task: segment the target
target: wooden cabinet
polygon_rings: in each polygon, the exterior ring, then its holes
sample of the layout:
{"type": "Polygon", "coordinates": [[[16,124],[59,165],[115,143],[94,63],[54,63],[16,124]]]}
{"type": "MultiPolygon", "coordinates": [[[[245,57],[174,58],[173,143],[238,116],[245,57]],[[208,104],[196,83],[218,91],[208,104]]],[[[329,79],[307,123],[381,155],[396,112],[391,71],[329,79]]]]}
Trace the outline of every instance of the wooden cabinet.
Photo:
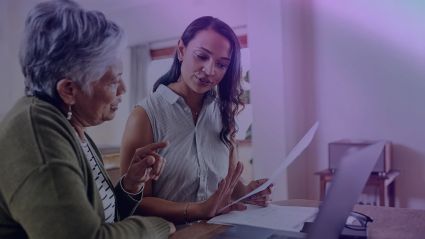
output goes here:
{"type": "MultiPolygon", "coordinates": [[[[376,187],[378,192],[379,202],[379,206],[386,206],[395,207],[395,178],[401,173],[397,170],[391,170],[387,173],[375,174],[371,174],[366,184],[366,186],[376,187]]],[[[328,169],[314,173],[320,176],[320,198],[323,202],[326,191],[327,183],[331,181],[334,175],[334,171],[328,169]]]]}

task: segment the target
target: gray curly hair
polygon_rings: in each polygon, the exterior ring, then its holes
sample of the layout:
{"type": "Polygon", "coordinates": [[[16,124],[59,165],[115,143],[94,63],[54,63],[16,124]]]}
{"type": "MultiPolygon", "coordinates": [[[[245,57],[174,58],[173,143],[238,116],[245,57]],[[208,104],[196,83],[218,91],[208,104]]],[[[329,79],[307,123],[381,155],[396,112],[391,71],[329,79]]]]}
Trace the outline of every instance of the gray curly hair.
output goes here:
{"type": "Polygon", "coordinates": [[[37,4],[28,14],[25,24],[24,36],[20,51],[20,62],[25,79],[25,89],[26,95],[45,94],[57,100],[56,84],[60,80],[66,78],[76,82],[86,93],[91,94],[88,83],[100,78],[116,60],[122,47],[123,31],[117,24],[107,19],[103,13],[95,11],[88,11],[83,9],[75,2],[68,0],[57,0],[37,4]]]}

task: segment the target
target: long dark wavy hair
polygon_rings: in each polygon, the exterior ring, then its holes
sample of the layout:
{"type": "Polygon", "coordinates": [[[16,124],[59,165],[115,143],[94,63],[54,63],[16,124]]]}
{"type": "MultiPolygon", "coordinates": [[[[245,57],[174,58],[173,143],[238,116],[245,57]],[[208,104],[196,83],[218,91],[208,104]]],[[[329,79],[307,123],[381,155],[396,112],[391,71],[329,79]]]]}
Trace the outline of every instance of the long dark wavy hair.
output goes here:
{"type": "MultiPolygon", "coordinates": [[[[223,78],[217,87],[217,92],[214,91],[210,93],[219,96],[219,107],[221,115],[222,127],[220,134],[220,139],[228,148],[232,149],[235,136],[237,130],[237,126],[235,122],[235,117],[239,111],[244,105],[240,98],[242,94],[241,83],[241,58],[239,41],[233,30],[224,22],[216,18],[209,16],[203,16],[192,21],[182,34],[181,39],[185,47],[187,47],[189,43],[196,35],[200,31],[209,29],[213,30],[227,39],[230,43],[231,49],[230,63],[223,78]]],[[[154,84],[153,91],[156,91],[159,85],[168,85],[177,81],[181,74],[181,63],[179,60],[176,51],[172,65],[169,71],[165,74],[154,84]]]]}

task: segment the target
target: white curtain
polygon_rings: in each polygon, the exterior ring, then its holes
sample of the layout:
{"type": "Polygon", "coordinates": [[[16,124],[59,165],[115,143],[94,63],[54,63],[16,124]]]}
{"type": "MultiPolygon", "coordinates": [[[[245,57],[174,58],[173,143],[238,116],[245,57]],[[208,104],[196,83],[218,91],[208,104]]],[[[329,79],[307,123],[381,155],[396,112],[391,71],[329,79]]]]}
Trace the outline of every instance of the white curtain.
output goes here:
{"type": "Polygon", "coordinates": [[[130,67],[131,65],[130,72],[130,83],[128,89],[129,94],[130,98],[130,105],[131,107],[135,105],[148,95],[149,90],[147,86],[147,70],[151,61],[150,52],[150,47],[146,44],[141,45],[137,45],[130,48],[130,60],[131,58],[130,67]]]}

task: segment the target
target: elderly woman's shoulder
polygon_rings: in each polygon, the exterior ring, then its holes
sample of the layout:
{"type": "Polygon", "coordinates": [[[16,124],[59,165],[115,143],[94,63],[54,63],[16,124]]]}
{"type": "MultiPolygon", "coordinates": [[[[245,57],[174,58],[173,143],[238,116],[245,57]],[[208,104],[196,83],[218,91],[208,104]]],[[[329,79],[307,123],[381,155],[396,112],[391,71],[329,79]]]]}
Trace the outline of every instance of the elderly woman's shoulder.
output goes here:
{"type": "Polygon", "coordinates": [[[20,180],[24,180],[25,175],[28,175],[36,169],[43,167],[50,162],[63,162],[62,165],[70,166],[78,169],[79,161],[75,159],[75,154],[74,149],[78,146],[74,141],[75,136],[70,125],[60,111],[53,105],[39,99],[32,97],[22,97],[6,115],[0,124],[0,150],[5,158],[0,164],[13,163],[14,166],[20,167],[20,180]]]}
{"type": "Polygon", "coordinates": [[[58,120],[61,121],[65,119],[59,109],[53,105],[49,103],[39,99],[35,97],[23,97],[17,101],[17,102],[6,115],[1,124],[7,123],[10,121],[17,123],[18,120],[21,125],[25,121],[32,121],[38,119],[58,120]]]}
{"type": "Polygon", "coordinates": [[[5,137],[4,134],[8,138],[18,138],[24,136],[30,137],[31,135],[35,135],[36,137],[40,137],[48,133],[57,134],[61,134],[65,133],[72,136],[72,130],[70,125],[67,121],[65,117],[58,108],[51,104],[35,97],[22,97],[3,118],[0,125],[1,133],[1,137],[5,137]]]}

